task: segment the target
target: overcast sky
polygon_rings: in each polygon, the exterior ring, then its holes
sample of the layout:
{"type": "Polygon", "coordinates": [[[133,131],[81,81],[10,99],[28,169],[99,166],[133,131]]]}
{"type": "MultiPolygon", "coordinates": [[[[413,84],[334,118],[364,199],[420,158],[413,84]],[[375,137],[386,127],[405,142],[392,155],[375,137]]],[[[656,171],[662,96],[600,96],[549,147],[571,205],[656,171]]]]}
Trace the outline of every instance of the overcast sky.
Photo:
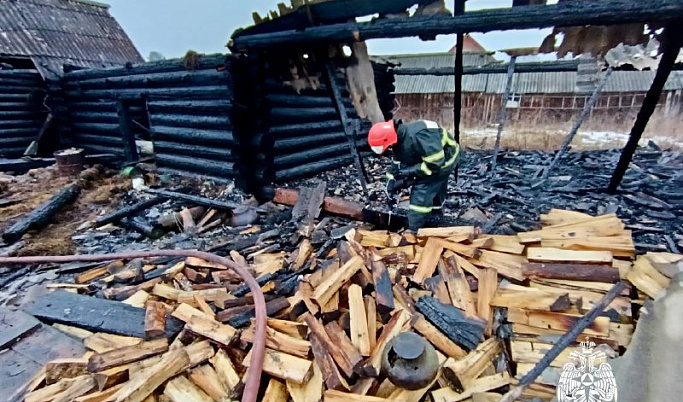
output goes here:
{"type": "MultiPolygon", "coordinates": [[[[254,24],[251,15],[254,10],[264,16],[269,9],[276,9],[278,0],[107,0],[111,7],[110,12],[124,28],[144,57],[148,56],[151,51],[157,51],[169,58],[182,56],[189,49],[202,53],[228,52],[225,46],[231,34],[237,28],[254,24]]],[[[380,40],[372,40],[368,42],[371,54],[394,54],[436,52],[448,51],[455,44],[455,37],[441,35],[434,41],[425,42],[415,38],[380,40]]],[[[487,34],[473,34],[473,37],[489,50],[496,50],[517,47],[539,46],[549,30],[496,32],[487,34]]],[[[513,0],[468,0],[467,10],[510,6],[513,0]]],[[[453,0],[446,0],[447,5],[452,8],[453,0]]]]}

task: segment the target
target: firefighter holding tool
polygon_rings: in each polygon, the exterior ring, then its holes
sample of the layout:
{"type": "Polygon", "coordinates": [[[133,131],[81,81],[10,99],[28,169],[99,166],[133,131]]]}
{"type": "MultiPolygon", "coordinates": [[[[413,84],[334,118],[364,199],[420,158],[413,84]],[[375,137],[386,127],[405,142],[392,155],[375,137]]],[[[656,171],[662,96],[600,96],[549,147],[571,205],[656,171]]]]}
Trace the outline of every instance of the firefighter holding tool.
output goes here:
{"type": "Polygon", "coordinates": [[[393,163],[386,174],[387,182],[386,191],[389,198],[394,199],[401,190],[412,186],[408,218],[409,225],[408,229],[414,232],[423,227],[431,212],[440,213],[446,200],[448,180],[454,169],[460,153],[460,147],[451,134],[432,121],[420,120],[405,124],[399,120],[373,124],[369,132],[368,143],[375,153],[387,156],[393,152],[393,163]]]}

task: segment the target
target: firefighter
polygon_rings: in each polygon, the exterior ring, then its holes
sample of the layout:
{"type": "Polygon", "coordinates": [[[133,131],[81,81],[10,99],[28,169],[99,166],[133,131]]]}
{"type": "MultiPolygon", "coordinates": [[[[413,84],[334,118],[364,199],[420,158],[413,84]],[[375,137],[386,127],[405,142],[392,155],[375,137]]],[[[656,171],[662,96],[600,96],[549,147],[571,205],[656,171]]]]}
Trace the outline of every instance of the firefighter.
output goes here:
{"type": "Polygon", "coordinates": [[[412,186],[408,218],[410,232],[414,232],[423,227],[432,212],[441,213],[447,194],[448,180],[454,169],[460,153],[460,147],[451,134],[434,122],[421,120],[405,124],[399,120],[374,124],[369,132],[368,143],[374,152],[381,155],[393,154],[393,164],[386,174],[387,181],[386,190],[390,199],[399,194],[402,189],[412,186]]]}

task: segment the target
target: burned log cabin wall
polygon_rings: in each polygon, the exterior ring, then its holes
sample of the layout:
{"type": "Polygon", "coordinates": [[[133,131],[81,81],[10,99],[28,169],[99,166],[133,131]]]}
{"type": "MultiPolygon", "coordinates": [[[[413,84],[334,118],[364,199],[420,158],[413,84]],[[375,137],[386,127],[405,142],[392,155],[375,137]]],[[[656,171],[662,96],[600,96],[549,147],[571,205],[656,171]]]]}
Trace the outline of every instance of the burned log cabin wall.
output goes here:
{"type": "Polygon", "coordinates": [[[17,158],[22,156],[32,141],[36,140],[39,133],[47,117],[48,109],[44,104],[47,88],[40,74],[34,70],[0,70],[0,158],[17,158]]]}
{"type": "MultiPolygon", "coordinates": [[[[312,176],[321,172],[353,163],[352,148],[324,69],[324,63],[313,60],[292,67],[291,59],[289,65],[282,65],[287,58],[270,55],[267,61],[252,59],[250,72],[253,76],[249,82],[259,82],[242,89],[236,84],[237,103],[252,105],[247,108],[254,121],[253,131],[241,140],[245,145],[244,154],[254,156],[244,162],[256,176],[255,185],[262,186],[273,182],[280,183],[289,180],[312,176]]],[[[343,111],[350,120],[358,121],[355,131],[355,145],[360,152],[368,151],[366,136],[371,124],[367,119],[360,119],[351,101],[343,62],[335,61],[333,65],[335,84],[340,91],[343,111]]],[[[387,119],[392,118],[393,100],[393,74],[388,70],[389,65],[378,63],[374,66],[379,79],[377,87],[380,104],[387,119]]]]}
{"type": "Polygon", "coordinates": [[[63,80],[69,124],[68,141],[93,153],[113,153],[124,159],[138,159],[134,149],[134,140],[152,139],[157,165],[161,171],[195,174],[225,180],[234,178],[237,174],[231,118],[233,93],[230,69],[231,58],[224,55],[208,55],[202,56],[190,54],[186,58],[149,63],[127,67],[95,70],[80,70],[65,74],[63,80]]]}

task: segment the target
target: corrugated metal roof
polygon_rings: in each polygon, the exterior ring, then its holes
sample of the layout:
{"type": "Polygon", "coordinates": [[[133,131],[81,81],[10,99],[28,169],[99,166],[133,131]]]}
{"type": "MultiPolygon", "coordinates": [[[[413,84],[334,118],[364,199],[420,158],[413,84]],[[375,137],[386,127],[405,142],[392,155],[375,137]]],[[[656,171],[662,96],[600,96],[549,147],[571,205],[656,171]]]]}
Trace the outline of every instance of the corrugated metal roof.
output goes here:
{"type": "Polygon", "coordinates": [[[31,57],[44,74],[46,65],[50,70],[61,71],[61,67],[65,62],[88,67],[120,65],[130,62],[137,63],[145,61],[121,27],[109,13],[107,7],[93,2],[74,0],[0,0],[0,54],[31,57]]]}
{"type": "MultiPolygon", "coordinates": [[[[576,87],[578,72],[540,72],[538,73],[522,73],[514,75],[512,92],[520,94],[541,93],[551,94],[568,93],[583,93],[576,87]]],[[[397,75],[395,83],[395,94],[424,93],[454,93],[454,76],[405,76],[397,75]]],[[[655,71],[614,71],[603,91],[607,93],[630,92],[645,92],[649,89],[654,77],[655,71]]],[[[483,92],[500,94],[504,93],[507,78],[507,74],[478,74],[463,76],[463,92],[483,92]]],[[[669,77],[665,86],[665,90],[678,90],[683,89],[683,71],[673,71],[669,77]]]]}
{"type": "MultiPolygon", "coordinates": [[[[399,64],[405,68],[444,68],[449,67],[454,68],[455,64],[455,55],[451,53],[426,53],[426,54],[392,55],[381,56],[381,58],[388,60],[395,64],[399,64]]],[[[463,66],[480,66],[498,62],[495,58],[489,54],[483,53],[463,53],[463,66]]]]}

